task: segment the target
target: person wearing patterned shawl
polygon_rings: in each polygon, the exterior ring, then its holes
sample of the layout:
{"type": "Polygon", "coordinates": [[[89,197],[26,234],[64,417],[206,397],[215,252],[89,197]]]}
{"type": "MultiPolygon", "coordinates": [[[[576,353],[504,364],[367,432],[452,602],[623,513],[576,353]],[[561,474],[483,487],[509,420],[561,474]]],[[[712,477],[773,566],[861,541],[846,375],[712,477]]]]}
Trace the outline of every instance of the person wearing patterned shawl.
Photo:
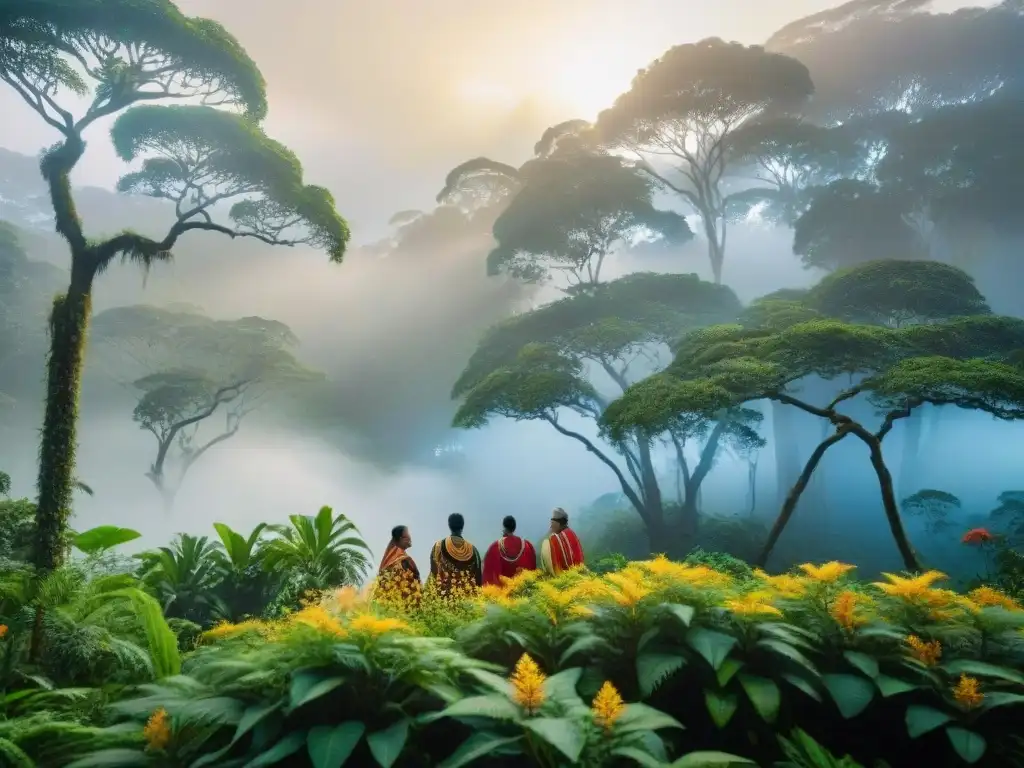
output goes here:
{"type": "Polygon", "coordinates": [[[489,546],[483,561],[483,584],[500,585],[502,577],[510,579],[520,572],[526,570],[536,570],[537,566],[536,552],[532,543],[515,535],[517,524],[514,516],[506,516],[503,520],[503,535],[489,546]]]}
{"type": "Polygon", "coordinates": [[[563,508],[557,508],[552,513],[551,520],[550,533],[543,541],[541,547],[541,563],[545,572],[552,575],[556,575],[564,571],[584,564],[584,555],[581,543],[575,532],[568,527],[569,518],[563,508]]]}
{"type": "Polygon", "coordinates": [[[382,558],[378,573],[378,588],[383,588],[383,593],[390,595],[390,599],[398,599],[410,607],[418,604],[421,597],[422,587],[419,571],[414,561],[407,551],[412,545],[411,535],[407,526],[401,525],[392,528],[391,539],[382,558]]]}
{"type": "Polygon", "coordinates": [[[434,544],[431,553],[431,568],[429,580],[433,582],[439,594],[445,596],[461,591],[472,591],[479,587],[482,581],[481,557],[476,547],[463,538],[464,518],[460,513],[452,513],[448,519],[450,535],[434,544]]]}

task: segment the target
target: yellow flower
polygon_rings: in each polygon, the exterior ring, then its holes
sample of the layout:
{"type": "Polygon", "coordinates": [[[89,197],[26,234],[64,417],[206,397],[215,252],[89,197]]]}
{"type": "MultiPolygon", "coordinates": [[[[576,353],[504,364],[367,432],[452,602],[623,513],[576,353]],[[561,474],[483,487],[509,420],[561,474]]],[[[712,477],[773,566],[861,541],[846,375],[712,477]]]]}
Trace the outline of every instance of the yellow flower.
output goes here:
{"type": "Polygon", "coordinates": [[[534,714],[541,706],[546,698],[543,687],[545,676],[529,655],[524,653],[518,661],[510,678],[513,690],[512,699],[523,708],[528,715],[534,714]]]}
{"type": "Polygon", "coordinates": [[[981,704],[984,698],[984,694],[980,691],[979,680],[961,673],[958,683],[953,689],[953,694],[954,698],[960,705],[966,709],[971,709],[975,708],[981,704]]]}
{"type": "Polygon", "coordinates": [[[8,626],[4,624],[0,624],[0,639],[3,639],[7,634],[9,630],[8,626]]]}
{"type": "Polygon", "coordinates": [[[333,616],[320,604],[307,605],[297,612],[288,617],[292,624],[299,624],[311,627],[322,633],[329,634],[340,638],[346,636],[347,632],[337,619],[333,616]]]}
{"type": "Polygon", "coordinates": [[[916,635],[910,635],[905,638],[905,643],[909,646],[911,655],[920,662],[927,666],[933,666],[937,664],[941,657],[942,653],[942,647],[940,642],[936,640],[926,642],[916,635]]]}
{"type": "Polygon", "coordinates": [[[816,581],[828,583],[836,581],[857,566],[846,564],[836,561],[831,561],[819,566],[808,563],[803,564],[799,566],[810,578],[816,581]]]}
{"type": "Polygon", "coordinates": [[[976,605],[982,607],[1000,607],[1010,611],[1017,611],[1024,610],[1014,599],[991,587],[983,586],[975,589],[968,593],[968,598],[976,605]]]}
{"type": "Polygon", "coordinates": [[[689,577],[690,567],[682,563],[672,561],[663,555],[660,555],[650,560],[644,561],[635,564],[640,568],[646,571],[651,575],[669,581],[686,581],[689,577]]]}
{"type": "Polygon", "coordinates": [[[593,700],[591,709],[597,725],[607,731],[611,729],[614,723],[621,715],[625,708],[625,704],[618,691],[610,681],[606,680],[593,700]]]}
{"type": "Polygon", "coordinates": [[[932,570],[915,577],[903,577],[888,573],[882,573],[888,583],[873,582],[873,585],[889,596],[907,600],[923,599],[928,601],[932,600],[929,593],[934,591],[932,586],[935,582],[947,579],[946,575],[938,571],[932,570]]]}
{"type": "Polygon", "coordinates": [[[143,736],[149,749],[154,750],[161,750],[165,748],[169,742],[171,737],[171,732],[169,718],[167,713],[163,708],[159,708],[151,715],[143,729],[143,736]]]}
{"type": "Polygon", "coordinates": [[[781,616],[782,612],[778,608],[771,604],[774,595],[766,591],[756,591],[725,601],[724,607],[735,614],[742,615],[774,615],[781,616]]]}
{"type": "Polygon", "coordinates": [[[340,612],[345,613],[349,612],[358,606],[366,603],[366,596],[360,593],[355,587],[349,586],[345,586],[335,590],[333,597],[333,607],[340,612]]]}
{"type": "Polygon", "coordinates": [[[353,618],[348,624],[351,631],[376,637],[393,632],[407,632],[411,629],[406,622],[393,618],[382,618],[366,612],[353,618]]]}
{"type": "Polygon", "coordinates": [[[829,609],[830,616],[844,629],[851,630],[864,623],[866,619],[858,614],[858,608],[863,603],[870,603],[869,599],[865,596],[850,590],[843,590],[835,599],[829,609]]]}
{"type": "Polygon", "coordinates": [[[644,598],[651,593],[651,589],[645,586],[641,581],[642,577],[634,573],[629,573],[623,572],[609,574],[606,579],[617,587],[617,591],[613,592],[612,597],[618,604],[627,607],[634,607],[644,598]]]}
{"type": "Polygon", "coordinates": [[[249,619],[236,623],[222,622],[203,633],[204,639],[217,640],[230,638],[252,632],[265,636],[269,636],[273,627],[267,622],[255,619],[249,619]]]}
{"type": "Polygon", "coordinates": [[[756,577],[770,586],[778,592],[781,597],[792,598],[803,596],[807,589],[806,579],[790,574],[770,575],[760,569],[755,569],[754,574],[756,577]]]}

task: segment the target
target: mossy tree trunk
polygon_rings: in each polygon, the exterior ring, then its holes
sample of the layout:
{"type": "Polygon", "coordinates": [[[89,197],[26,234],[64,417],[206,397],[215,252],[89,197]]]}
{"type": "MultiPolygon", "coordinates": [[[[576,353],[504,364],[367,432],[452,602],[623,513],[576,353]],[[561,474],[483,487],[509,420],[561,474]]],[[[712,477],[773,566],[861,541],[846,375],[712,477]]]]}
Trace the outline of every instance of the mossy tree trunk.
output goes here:
{"type": "MultiPolygon", "coordinates": [[[[72,135],[45,154],[40,164],[40,170],[49,188],[56,230],[68,243],[71,260],[71,279],[66,293],[55,298],[50,317],[50,348],[47,360],[47,382],[45,410],[39,453],[39,470],[37,483],[36,538],[33,555],[38,579],[62,565],[67,555],[66,535],[74,491],[79,395],[88,327],[91,311],[91,293],[97,269],[95,252],[85,238],[71,192],[70,173],[84,153],[85,145],[80,136],[72,135]]],[[[41,650],[43,610],[41,606],[37,610],[31,646],[32,657],[37,658],[41,650]]]]}

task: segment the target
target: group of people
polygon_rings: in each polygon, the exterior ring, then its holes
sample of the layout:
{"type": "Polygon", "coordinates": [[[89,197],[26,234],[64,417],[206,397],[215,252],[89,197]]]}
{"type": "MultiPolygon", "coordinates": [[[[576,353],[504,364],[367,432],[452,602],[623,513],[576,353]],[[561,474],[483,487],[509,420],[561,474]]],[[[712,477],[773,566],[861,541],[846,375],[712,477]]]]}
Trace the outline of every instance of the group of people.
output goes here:
{"type": "MultiPolygon", "coordinates": [[[[452,584],[476,585],[500,584],[502,577],[512,578],[522,571],[540,569],[552,576],[584,563],[584,554],[579,538],[569,526],[569,517],[563,508],[556,508],[551,514],[549,531],[540,545],[539,563],[536,549],[532,543],[516,535],[516,518],[507,515],[502,522],[502,535],[490,545],[482,559],[478,549],[463,536],[465,520],[461,514],[455,513],[448,517],[450,535],[434,543],[431,549],[429,582],[434,581],[441,592],[447,592],[452,584]]],[[[391,539],[381,561],[378,576],[383,577],[398,573],[419,583],[420,572],[408,551],[413,542],[408,525],[398,525],[392,531],[391,539]]]]}

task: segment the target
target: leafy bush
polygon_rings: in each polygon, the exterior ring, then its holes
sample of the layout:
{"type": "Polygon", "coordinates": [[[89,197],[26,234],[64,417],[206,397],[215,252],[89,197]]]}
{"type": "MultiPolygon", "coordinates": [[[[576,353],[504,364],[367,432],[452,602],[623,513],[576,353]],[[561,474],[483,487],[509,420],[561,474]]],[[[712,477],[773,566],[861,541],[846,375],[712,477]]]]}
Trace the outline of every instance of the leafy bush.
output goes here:
{"type": "Polygon", "coordinates": [[[1024,609],[991,586],[961,594],[938,587],[944,574],[888,575],[873,585],[851,580],[852,566],[834,562],[773,576],[721,559],[723,571],[703,565],[700,554],[687,564],[656,557],[600,577],[581,568],[550,579],[529,571],[501,585],[444,598],[462,605],[434,637],[427,633],[445,607],[425,593],[403,606],[379,590],[337,589],[280,620],[249,620],[210,629],[184,667],[184,676],[149,684],[111,707],[121,722],[102,733],[107,742],[76,766],[110,764],[245,765],[260,755],[260,765],[623,765],[737,764],[854,768],[861,765],[1024,765],[1012,731],[1024,708],[1024,609]],[[110,751],[111,738],[136,740],[110,751]]]}

